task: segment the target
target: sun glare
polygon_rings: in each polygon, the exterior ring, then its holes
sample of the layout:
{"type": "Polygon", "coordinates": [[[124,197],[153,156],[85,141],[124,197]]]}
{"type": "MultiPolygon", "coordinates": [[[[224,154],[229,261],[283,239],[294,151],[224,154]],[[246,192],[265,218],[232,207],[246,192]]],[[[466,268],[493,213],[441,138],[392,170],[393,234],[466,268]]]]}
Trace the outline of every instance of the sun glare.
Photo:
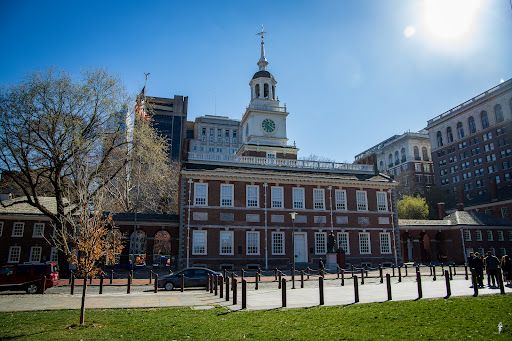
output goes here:
{"type": "Polygon", "coordinates": [[[434,38],[449,41],[455,41],[462,38],[471,32],[477,14],[481,5],[481,0],[425,0],[424,13],[424,18],[427,29],[434,38]]]}

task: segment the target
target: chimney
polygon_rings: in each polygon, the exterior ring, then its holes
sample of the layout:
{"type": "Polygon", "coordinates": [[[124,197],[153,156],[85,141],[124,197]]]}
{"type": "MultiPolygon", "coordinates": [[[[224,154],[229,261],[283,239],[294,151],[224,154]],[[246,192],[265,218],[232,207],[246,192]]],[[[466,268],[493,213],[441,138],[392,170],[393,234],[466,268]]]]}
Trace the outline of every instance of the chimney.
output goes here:
{"type": "Polygon", "coordinates": [[[458,186],[457,188],[458,202],[458,203],[463,204],[464,204],[464,190],[462,186],[458,186]]]}
{"type": "Polygon", "coordinates": [[[489,179],[489,190],[491,198],[491,201],[494,202],[498,200],[498,189],[497,184],[495,179],[489,179]]]}
{"type": "Polygon", "coordinates": [[[443,220],[446,215],[445,208],[445,203],[443,202],[439,202],[438,205],[438,211],[439,219],[443,220]]]}
{"type": "Polygon", "coordinates": [[[464,211],[464,203],[458,203],[457,206],[457,210],[460,211],[464,211]]]}

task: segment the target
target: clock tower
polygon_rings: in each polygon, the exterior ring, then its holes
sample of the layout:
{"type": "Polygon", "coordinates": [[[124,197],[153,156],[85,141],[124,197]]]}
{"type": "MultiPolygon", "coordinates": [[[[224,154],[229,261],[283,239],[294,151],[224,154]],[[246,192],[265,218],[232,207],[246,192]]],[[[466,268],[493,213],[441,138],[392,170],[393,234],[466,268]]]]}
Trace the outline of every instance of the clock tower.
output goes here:
{"type": "Polygon", "coordinates": [[[286,110],[286,106],[282,107],[279,106],[279,100],[276,94],[276,88],[277,82],[272,74],[267,70],[268,62],[265,56],[264,36],[263,25],[262,30],[258,35],[262,37],[261,46],[261,56],[257,64],[259,67],[259,71],[255,73],[250,82],[251,96],[251,100],[241,121],[242,135],[243,144],[237,153],[238,155],[281,158],[296,159],[298,150],[295,146],[289,146],[286,131],[286,119],[289,113],[286,110]]]}

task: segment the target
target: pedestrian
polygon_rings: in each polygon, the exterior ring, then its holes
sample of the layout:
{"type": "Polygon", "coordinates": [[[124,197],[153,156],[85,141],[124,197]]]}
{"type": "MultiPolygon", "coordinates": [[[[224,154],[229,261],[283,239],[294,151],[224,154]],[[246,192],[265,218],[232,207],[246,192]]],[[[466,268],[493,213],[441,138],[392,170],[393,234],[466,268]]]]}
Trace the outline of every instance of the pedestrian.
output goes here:
{"type": "Polygon", "coordinates": [[[511,285],[512,283],[512,261],[509,255],[504,255],[502,258],[501,262],[501,266],[503,274],[504,281],[509,285],[511,285]]]}
{"type": "Polygon", "coordinates": [[[495,256],[494,257],[493,253],[490,251],[487,252],[487,256],[485,259],[485,265],[488,275],[488,285],[491,286],[491,280],[492,282],[492,286],[495,287],[499,282],[497,274],[500,263],[499,259],[495,256]]]}
{"type": "Polygon", "coordinates": [[[474,270],[476,275],[477,281],[479,287],[483,287],[483,274],[484,264],[478,252],[475,252],[474,257],[471,263],[470,267],[474,270]]]}

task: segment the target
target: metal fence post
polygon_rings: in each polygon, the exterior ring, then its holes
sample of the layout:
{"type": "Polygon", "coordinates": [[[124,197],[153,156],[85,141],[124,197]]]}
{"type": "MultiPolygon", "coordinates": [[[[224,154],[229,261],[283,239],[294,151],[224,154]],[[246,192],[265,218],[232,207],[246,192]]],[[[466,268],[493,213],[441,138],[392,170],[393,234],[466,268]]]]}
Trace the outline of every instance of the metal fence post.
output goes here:
{"type": "Polygon", "coordinates": [[[389,274],[386,274],[386,278],[387,290],[388,300],[391,301],[392,299],[391,283],[391,279],[389,274]]]}
{"type": "Polygon", "coordinates": [[[101,273],[100,282],[99,294],[103,294],[103,289],[104,275],[102,274],[101,273]]]}
{"type": "Polygon", "coordinates": [[[358,280],[357,275],[355,275],[353,276],[354,282],[354,289],[355,303],[358,303],[359,301],[359,295],[358,284],[358,280]]]}
{"type": "Polygon", "coordinates": [[[450,274],[448,270],[445,270],[445,280],[446,284],[447,296],[445,297],[450,297],[451,295],[450,277],[450,274]]]}
{"type": "Polygon", "coordinates": [[[319,289],[320,301],[320,305],[324,305],[324,282],[323,284],[324,279],[325,278],[321,277],[319,279],[319,289]]]}
{"type": "Polygon", "coordinates": [[[155,274],[154,289],[154,293],[157,293],[158,291],[158,274],[155,274]]]}
{"type": "Polygon", "coordinates": [[[286,288],[286,279],[284,278],[281,279],[282,283],[281,287],[282,293],[282,307],[286,307],[287,305],[286,288]]]}
{"type": "Polygon", "coordinates": [[[237,279],[235,278],[233,278],[232,288],[233,292],[233,305],[236,305],[237,303],[237,279]]]}
{"type": "Polygon", "coordinates": [[[246,309],[247,307],[247,290],[246,288],[247,282],[244,278],[242,281],[242,309],[246,309]]]}
{"type": "Polygon", "coordinates": [[[418,299],[421,299],[422,297],[422,291],[421,276],[421,272],[419,271],[418,270],[416,274],[417,278],[417,282],[418,294],[418,299]]]}
{"type": "Polygon", "coordinates": [[[131,274],[128,275],[127,286],[127,294],[130,294],[131,292],[131,283],[132,279],[131,274]]]}

